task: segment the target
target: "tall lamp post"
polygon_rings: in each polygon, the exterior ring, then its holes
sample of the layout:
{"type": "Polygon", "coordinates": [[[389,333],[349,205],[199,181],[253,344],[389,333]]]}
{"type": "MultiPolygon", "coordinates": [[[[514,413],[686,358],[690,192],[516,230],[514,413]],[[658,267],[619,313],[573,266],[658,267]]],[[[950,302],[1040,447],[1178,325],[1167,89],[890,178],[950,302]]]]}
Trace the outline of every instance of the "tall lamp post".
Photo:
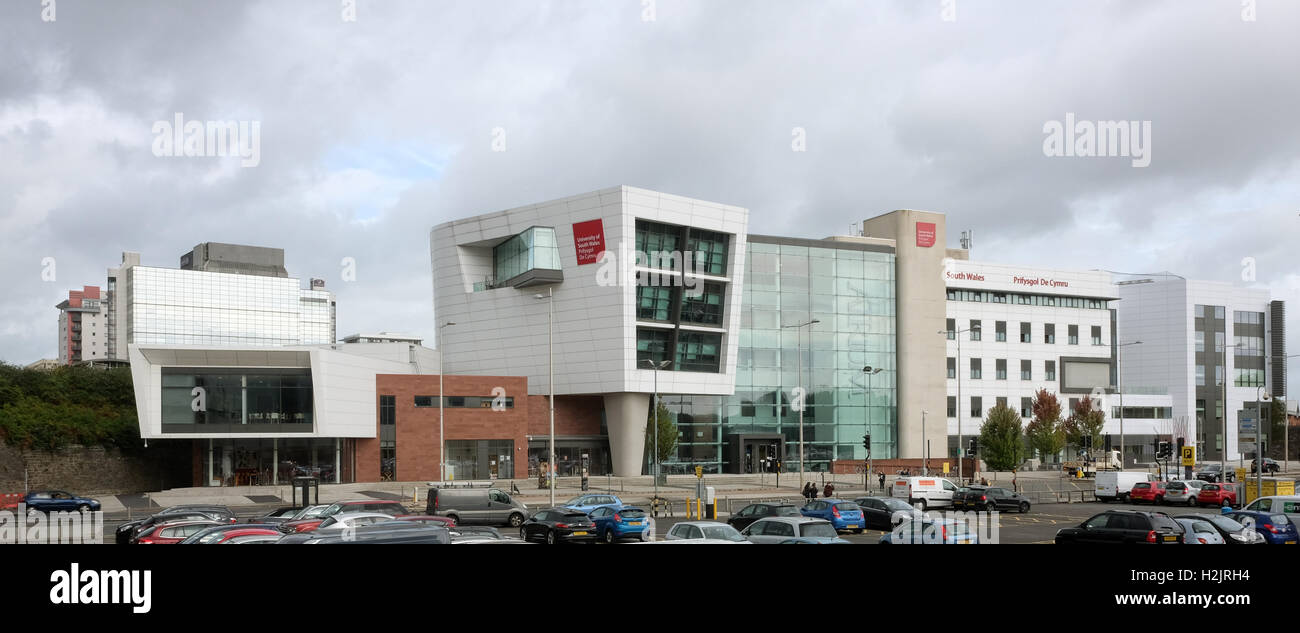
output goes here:
{"type": "Polygon", "coordinates": [[[1256,445],[1255,458],[1256,480],[1257,488],[1256,499],[1262,497],[1262,474],[1264,470],[1264,457],[1262,451],[1263,420],[1262,411],[1262,403],[1265,401],[1271,401],[1271,396],[1263,394],[1264,385],[1257,386],[1256,417],[1256,445]]]}
{"type": "MultiPolygon", "coordinates": [[[[1223,374],[1222,378],[1223,398],[1222,439],[1223,445],[1221,451],[1221,482],[1226,483],[1227,479],[1226,458],[1229,430],[1228,432],[1228,416],[1229,412],[1228,399],[1228,370],[1226,362],[1227,349],[1238,347],[1238,345],[1223,345],[1223,374]]],[[[1242,461],[1239,445],[1239,467],[1242,461]]]]}
{"type": "Polygon", "coordinates": [[[964,478],[963,441],[962,425],[961,370],[961,340],[960,335],[967,332],[982,332],[981,324],[976,323],[969,328],[955,331],[949,330],[944,330],[937,332],[944,336],[951,335],[957,342],[957,354],[955,362],[956,366],[957,396],[958,443],[957,447],[958,457],[959,481],[964,478]]]}
{"type": "MultiPolygon", "coordinates": [[[[804,432],[803,428],[805,401],[800,402],[799,411],[799,454],[800,486],[801,490],[805,486],[804,473],[804,432]]],[[[802,358],[801,338],[802,334],[802,328],[806,326],[810,326],[821,322],[815,318],[811,320],[800,324],[783,326],[783,328],[798,328],[797,355],[797,382],[802,382],[803,377],[801,364],[802,358]]]]}
{"type": "MultiPolygon", "coordinates": [[[[866,376],[868,381],[867,396],[868,421],[867,419],[868,436],[870,433],[870,425],[872,420],[871,411],[872,379],[873,376],[880,373],[884,369],[878,367],[874,368],[870,366],[865,366],[862,370],[866,376]]],[[[871,452],[868,446],[868,470],[867,475],[869,481],[871,468],[870,465],[871,462],[870,457],[871,452]]],[[[869,494],[870,487],[868,483],[867,488],[869,494]]]]}
{"type": "Polygon", "coordinates": [[[644,361],[654,372],[654,397],[652,413],[651,415],[652,421],[654,439],[652,461],[652,474],[654,481],[654,493],[655,503],[658,503],[658,489],[659,469],[658,446],[658,416],[659,396],[657,386],[657,372],[661,369],[665,369],[672,364],[672,360],[664,360],[657,363],[650,359],[644,359],[644,361]]]}
{"type": "Polygon", "coordinates": [[[1121,444],[1120,470],[1124,470],[1125,448],[1125,437],[1124,426],[1125,412],[1123,404],[1122,372],[1120,366],[1122,362],[1122,348],[1128,346],[1142,344],[1140,340],[1117,345],[1117,360],[1116,364],[1117,390],[1119,392],[1120,410],[1120,440],[1121,444]]]}
{"type": "Polygon", "coordinates": [[[440,468],[439,478],[440,484],[446,481],[445,464],[444,414],[444,406],[445,398],[443,377],[445,373],[445,367],[443,363],[444,339],[443,329],[457,324],[449,321],[439,325],[437,345],[439,354],[439,440],[440,448],[439,452],[440,468]]]}
{"type": "Polygon", "coordinates": [[[549,493],[550,507],[555,507],[555,476],[556,472],[555,453],[554,398],[553,333],[553,318],[554,314],[553,297],[553,287],[550,287],[546,295],[537,294],[533,297],[538,300],[546,300],[548,304],[548,380],[549,396],[548,400],[549,410],[549,451],[547,466],[549,472],[547,474],[549,493]]]}

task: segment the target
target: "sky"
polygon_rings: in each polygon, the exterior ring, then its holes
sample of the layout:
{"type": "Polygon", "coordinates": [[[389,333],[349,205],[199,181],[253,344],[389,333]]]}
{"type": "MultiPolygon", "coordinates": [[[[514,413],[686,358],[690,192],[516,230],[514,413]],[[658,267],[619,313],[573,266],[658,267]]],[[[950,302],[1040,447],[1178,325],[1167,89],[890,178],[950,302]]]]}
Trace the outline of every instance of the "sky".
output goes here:
{"type": "MultiPolygon", "coordinates": [[[[901,207],[946,213],[951,248],[962,230],[974,230],[973,259],[1003,263],[1179,275],[1267,289],[1288,304],[1288,349],[1300,351],[1300,270],[1294,249],[1300,219],[1300,3],[1277,0],[1054,1],[894,0],[799,2],[751,0],[419,1],[126,2],[14,0],[0,4],[0,274],[0,361],[23,364],[57,355],[57,304],[83,285],[101,285],[124,251],[139,251],[145,265],[172,267],[197,243],[215,241],[283,248],[291,276],[323,278],[338,298],[338,334],[394,330],[434,339],[428,230],[438,223],[622,184],[749,208],[751,233],[816,238],[845,233],[862,220],[901,207]],[[185,121],[235,121],[257,126],[257,153],[190,156],[161,144],[178,112],[185,121]],[[1130,146],[1093,143],[1093,156],[1060,156],[1047,149],[1050,124],[1069,120],[1133,122],[1130,146]],[[355,280],[344,281],[344,258],[355,262],[355,280]]],[[[1290,399],[1300,399],[1300,357],[1290,364],[1290,399]]]]}

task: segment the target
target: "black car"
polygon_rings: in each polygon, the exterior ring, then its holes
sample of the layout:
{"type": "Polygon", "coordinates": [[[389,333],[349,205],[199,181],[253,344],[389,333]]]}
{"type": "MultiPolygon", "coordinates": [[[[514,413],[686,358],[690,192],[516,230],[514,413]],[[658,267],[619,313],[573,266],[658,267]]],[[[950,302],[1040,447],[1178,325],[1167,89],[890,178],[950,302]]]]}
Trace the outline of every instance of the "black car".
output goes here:
{"type": "MultiPolygon", "coordinates": [[[[1275,474],[1279,472],[1281,468],[1279,462],[1271,458],[1266,457],[1264,460],[1264,471],[1271,474],[1275,474]]],[[[1252,473],[1258,472],[1258,460],[1252,460],[1251,469],[1252,473]]]]}
{"type": "Polygon", "coordinates": [[[1112,510],[1091,517],[1078,526],[1059,530],[1055,538],[1056,544],[1077,544],[1081,543],[1100,544],[1183,544],[1184,529],[1166,513],[1159,512],[1112,510]]]}
{"type": "Polygon", "coordinates": [[[728,519],[727,523],[737,530],[742,530],[760,519],[768,517],[798,517],[802,516],[797,506],[789,504],[769,503],[755,503],[744,507],[728,519]]]}
{"type": "Polygon", "coordinates": [[[270,511],[261,515],[249,519],[246,523],[255,524],[277,524],[291,520],[300,512],[305,508],[299,506],[285,506],[270,511]]]}
{"type": "Polygon", "coordinates": [[[520,538],[525,541],[540,539],[549,545],[563,541],[595,543],[597,537],[594,523],[587,514],[580,511],[564,508],[539,511],[520,526],[520,538]]]}
{"type": "MultiPolygon", "coordinates": [[[[1223,482],[1223,470],[1221,464],[1207,464],[1194,472],[1194,478],[1209,482],[1223,482]]],[[[1235,473],[1230,469],[1227,473],[1227,481],[1231,482],[1235,481],[1235,473]]]]}
{"type": "Polygon", "coordinates": [[[181,505],[166,508],[148,517],[120,524],[115,531],[115,543],[120,544],[132,544],[140,532],[159,522],[187,519],[206,519],[223,521],[234,524],[237,520],[233,512],[225,506],[205,505],[181,505]]]}
{"type": "Polygon", "coordinates": [[[447,528],[410,522],[389,522],[358,527],[354,529],[324,532],[317,531],[286,535],[275,541],[276,544],[450,544],[451,538],[447,528]]]}
{"type": "Polygon", "coordinates": [[[893,517],[895,512],[902,512],[910,516],[916,509],[900,499],[889,497],[860,497],[853,500],[861,508],[865,524],[868,528],[886,530],[894,529],[893,517]]]}
{"type": "Polygon", "coordinates": [[[1187,519],[1200,520],[1210,523],[1215,529],[1223,537],[1225,544],[1267,544],[1266,540],[1257,536],[1253,531],[1234,519],[1224,515],[1199,513],[1201,514],[1191,514],[1175,515],[1173,519],[1187,519]]]}

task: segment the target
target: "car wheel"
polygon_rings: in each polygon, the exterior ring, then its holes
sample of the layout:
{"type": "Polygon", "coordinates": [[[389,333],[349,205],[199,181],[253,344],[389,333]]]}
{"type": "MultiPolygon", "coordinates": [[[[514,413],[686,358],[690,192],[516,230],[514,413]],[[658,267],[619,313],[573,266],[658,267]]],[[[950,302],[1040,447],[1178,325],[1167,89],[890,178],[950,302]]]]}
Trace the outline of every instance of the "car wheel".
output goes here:
{"type": "Polygon", "coordinates": [[[546,544],[552,545],[556,544],[556,538],[555,534],[553,530],[547,530],[545,537],[546,544]]]}
{"type": "Polygon", "coordinates": [[[923,499],[912,500],[911,505],[915,506],[919,506],[919,509],[923,512],[927,509],[928,505],[926,499],[922,498],[923,499]]]}
{"type": "Polygon", "coordinates": [[[606,529],[603,534],[603,541],[607,544],[613,544],[615,540],[615,536],[612,529],[606,529]]]}
{"type": "Polygon", "coordinates": [[[509,518],[509,525],[512,527],[518,527],[523,524],[524,519],[523,515],[516,513],[512,513],[509,518]]]}
{"type": "Polygon", "coordinates": [[[1193,498],[1189,497],[1187,504],[1189,506],[1195,506],[1196,502],[1195,498],[1193,498]]]}
{"type": "Polygon", "coordinates": [[[77,507],[79,512],[83,513],[83,514],[90,511],[90,508],[88,504],[82,504],[77,507]]]}
{"type": "Polygon", "coordinates": [[[995,512],[997,508],[996,503],[990,502],[985,505],[985,510],[990,513],[995,512]]]}
{"type": "Polygon", "coordinates": [[[460,521],[459,517],[457,515],[451,514],[452,515],[447,515],[447,518],[453,521],[454,525],[458,526],[461,524],[460,521]]]}
{"type": "Polygon", "coordinates": [[[1028,512],[1030,508],[1030,504],[1027,502],[1022,502],[1019,506],[1019,510],[1022,515],[1028,512]]]}
{"type": "Polygon", "coordinates": [[[862,529],[855,529],[854,528],[853,533],[857,534],[861,534],[865,531],[862,529]]]}
{"type": "Polygon", "coordinates": [[[528,541],[529,539],[528,533],[526,529],[521,528],[519,532],[520,539],[524,541],[528,541]]]}

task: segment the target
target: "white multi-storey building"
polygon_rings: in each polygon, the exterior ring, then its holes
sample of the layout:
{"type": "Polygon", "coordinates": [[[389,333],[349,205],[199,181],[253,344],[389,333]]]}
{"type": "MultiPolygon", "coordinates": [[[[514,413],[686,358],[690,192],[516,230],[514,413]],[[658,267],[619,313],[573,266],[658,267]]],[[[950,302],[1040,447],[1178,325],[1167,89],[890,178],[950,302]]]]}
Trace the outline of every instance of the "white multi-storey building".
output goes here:
{"type": "Polygon", "coordinates": [[[1103,433],[1111,436],[1111,447],[1118,451],[1123,443],[1128,464],[1138,460],[1155,435],[1168,435],[1175,424],[1169,394],[1145,386],[1164,384],[1137,380],[1116,381],[1116,363],[1129,363],[1131,333],[1123,333],[1125,340],[1117,340],[1116,317],[1112,304],[1118,298],[1108,273],[986,263],[954,258],[945,267],[943,275],[947,286],[947,322],[942,335],[947,337],[947,390],[948,454],[955,455],[961,438],[977,436],[988,410],[1001,403],[1019,412],[1027,423],[1032,416],[1032,400],[1040,388],[1058,395],[1064,419],[1081,398],[1099,398],[1107,419],[1103,433]],[[1120,401],[1126,415],[1120,416],[1120,401]]]}
{"type": "MultiPolygon", "coordinates": [[[[1237,460],[1254,452],[1254,446],[1238,447],[1237,425],[1242,418],[1256,419],[1256,404],[1262,394],[1285,398],[1285,302],[1272,300],[1267,290],[1244,288],[1222,282],[1190,281],[1171,274],[1118,280],[1118,311],[1125,337],[1144,341],[1126,354],[1122,368],[1125,383],[1168,385],[1175,416],[1190,419],[1189,443],[1194,436],[1200,460],[1237,460]]],[[[1265,437],[1266,451],[1268,425],[1264,423],[1265,437]]],[[[1267,402],[1262,408],[1267,416],[1267,402]]]]}

